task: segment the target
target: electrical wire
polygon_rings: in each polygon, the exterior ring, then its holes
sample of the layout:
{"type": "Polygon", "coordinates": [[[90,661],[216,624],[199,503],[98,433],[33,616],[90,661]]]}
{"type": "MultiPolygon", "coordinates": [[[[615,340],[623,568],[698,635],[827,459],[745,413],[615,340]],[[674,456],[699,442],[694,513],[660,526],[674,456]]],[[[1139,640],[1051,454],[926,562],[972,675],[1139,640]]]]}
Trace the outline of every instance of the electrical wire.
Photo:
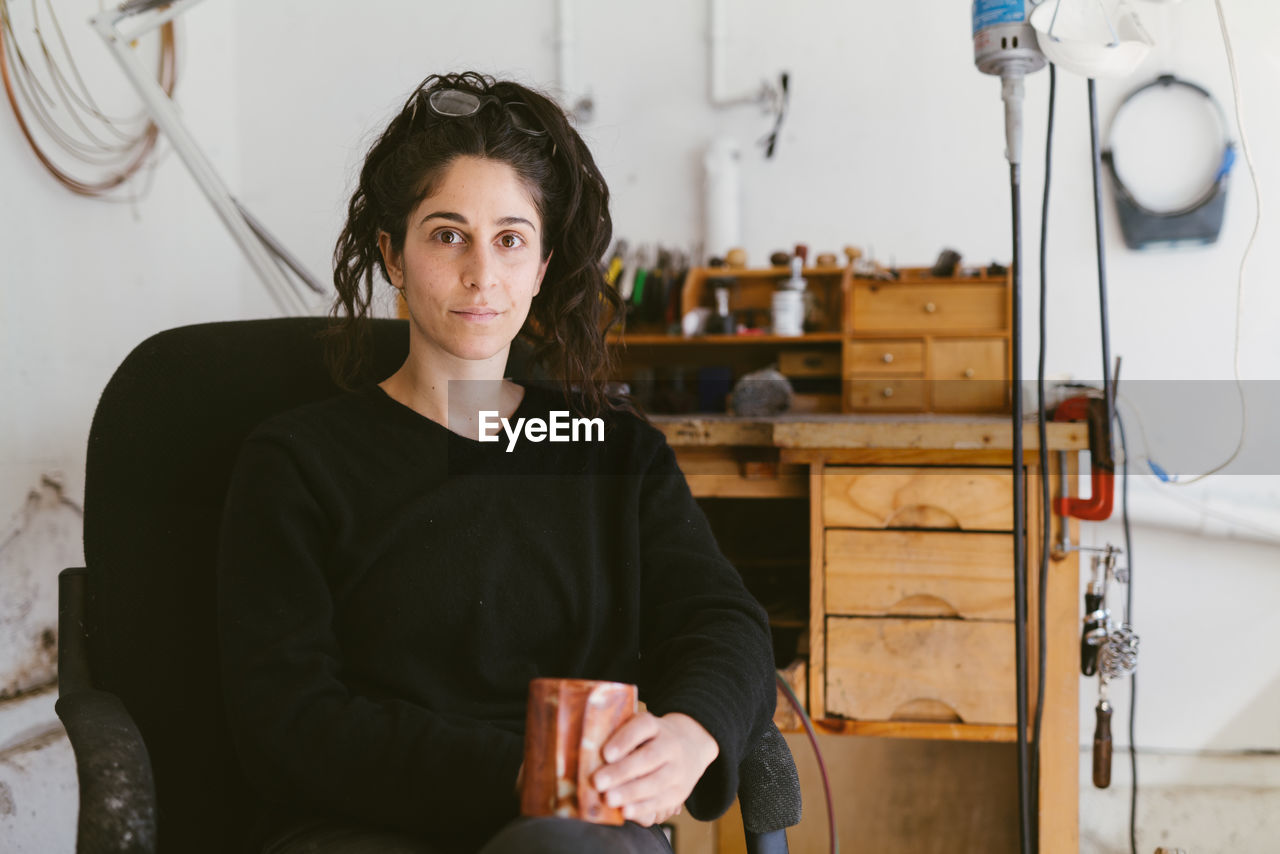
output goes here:
{"type": "MultiPolygon", "coordinates": [[[[1125,542],[1126,578],[1125,626],[1133,626],[1133,584],[1134,564],[1128,498],[1129,494],[1129,474],[1127,444],[1123,420],[1117,412],[1116,422],[1124,455],[1121,510],[1125,542]]],[[[1136,816],[1138,792],[1138,785],[1135,728],[1137,691],[1136,671],[1129,673],[1130,685],[1130,696],[1128,732],[1131,773],[1130,824],[1130,840],[1131,854],[1137,854],[1136,835],[1136,816]]]]}
{"type": "Polygon", "coordinates": [[[829,851],[833,854],[838,854],[839,847],[833,796],[829,778],[824,759],[818,744],[816,732],[808,715],[789,684],[780,672],[775,672],[777,682],[800,719],[812,746],[817,764],[824,792],[828,823],[829,851]]]}
{"type": "Polygon", "coordinates": [[[1262,219],[1262,196],[1251,151],[1242,117],[1243,111],[1235,54],[1231,44],[1221,0],[1215,0],[1218,21],[1227,57],[1233,93],[1233,101],[1237,126],[1256,200],[1254,226],[1239,265],[1237,281],[1233,367],[1233,375],[1240,402],[1241,427],[1236,447],[1226,460],[1208,471],[1187,480],[1168,481],[1177,485],[1190,485],[1223,470],[1237,458],[1245,442],[1247,419],[1247,406],[1239,371],[1243,290],[1245,269],[1254,247],[1262,219]]]}
{"type": "MultiPolygon", "coordinates": [[[[1106,275],[1105,250],[1102,211],[1100,135],[1096,91],[1096,82],[1092,77],[1087,80],[1092,163],[1092,184],[1095,218],[1095,239],[1099,300],[1099,316],[1101,337],[1102,379],[1106,410],[1106,425],[1112,425],[1115,414],[1115,400],[1110,378],[1111,367],[1108,304],[1106,289],[1106,275]]],[[[1113,458],[1113,448],[1108,446],[1107,456],[1113,458]]],[[[1108,441],[1110,446],[1109,430],[1108,441]]]]}
{"type": "MultiPolygon", "coordinates": [[[[76,63],[51,3],[45,0],[49,18],[70,70],[69,76],[43,36],[38,5],[32,1],[32,12],[39,49],[57,97],[42,85],[15,34],[9,0],[0,0],[0,77],[18,126],[37,159],[55,179],[76,194],[99,198],[127,181],[143,167],[156,145],[159,130],[151,121],[138,133],[128,133],[117,126],[127,122],[107,115],[93,98],[76,63]],[[32,125],[38,127],[47,139],[79,163],[98,169],[116,167],[115,173],[98,180],[76,177],[57,163],[35,133],[32,125]],[[88,142],[75,138],[52,113],[61,106],[88,142]],[[90,129],[86,116],[100,124],[120,142],[110,143],[90,129]]],[[[166,94],[171,96],[177,83],[177,48],[173,21],[161,27],[158,79],[166,94]]]]}
{"type": "Polygon", "coordinates": [[[1032,816],[1027,711],[1027,618],[1025,532],[1025,484],[1023,476],[1021,361],[1021,180],[1019,163],[1010,161],[1010,179],[1013,243],[1011,310],[1012,322],[1011,338],[1012,414],[1012,461],[1014,514],[1013,525],[1014,557],[1016,718],[1017,722],[1017,773],[1019,796],[1019,827],[1021,850],[1028,853],[1035,850],[1031,829],[1032,816]]]}
{"type": "MultiPolygon", "coordinates": [[[[44,88],[23,53],[14,33],[9,3],[0,0],[0,8],[9,37],[0,56],[8,95],[22,131],[46,167],[52,166],[52,159],[43,151],[30,131],[18,105],[14,90],[27,105],[33,119],[54,143],[80,161],[93,166],[108,166],[118,162],[125,165],[125,172],[139,164],[154,143],[154,130],[149,134],[146,129],[134,136],[132,145],[111,146],[104,143],[89,132],[91,144],[82,143],[64,130],[48,110],[60,106],[44,88]],[[8,65],[11,58],[16,69],[10,79],[8,65]],[[134,151],[138,154],[133,163],[124,163],[134,151]]],[[[88,130],[79,115],[79,110],[67,92],[74,94],[74,87],[63,86],[65,78],[44,39],[39,20],[39,11],[33,0],[32,9],[35,30],[41,52],[53,78],[54,87],[61,99],[61,104],[79,127],[88,130]]],[[[171,54],[166,42],[161,51],[161,79],[173,80],[171,54]]],[[[93,196],[93,187],[71,179],[71,190],[93,196]]],[[[56,167],[52,167],[56,177],[70,177],[56,167]]],[[[61,36],[61,29],[50,7],[55,29],[61,36]]],[[[67,57],[79,78],[74,60],[68,52],[67,57]]],[[[121,131],[116,136],[125,136],[121,131]]]]}
{"type": "Polygon", "coordinates": [[[1052,158],[1052,142],[1055,112],[1056,88],[1056,66],[1049,62],[1049,89],[1040,242],[1039,352],[1037,375],[1037,404],[1038,452],[1041,491],[1040,512],[1041,534],[1041,549],[1038,579],[1038,672],[1034,721],[1031,739],[1031,785],[1039,792],[1039,757],[1046,682],[1047,610],[1048,569],[1051,557],[1052,509],[1049,480],[1046,395],[1045,390],[1047,343],[1047,236],[1052,158]]]}

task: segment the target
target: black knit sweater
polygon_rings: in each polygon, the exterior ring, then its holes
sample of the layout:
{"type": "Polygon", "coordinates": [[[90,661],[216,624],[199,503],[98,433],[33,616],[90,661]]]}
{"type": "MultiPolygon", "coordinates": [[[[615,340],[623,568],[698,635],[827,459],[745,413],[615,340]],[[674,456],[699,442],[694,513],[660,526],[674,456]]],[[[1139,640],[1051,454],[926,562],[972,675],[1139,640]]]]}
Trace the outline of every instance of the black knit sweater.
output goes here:
{"type": "MultiPolygon", "coordinates": [[[[686,712],[718,741],[720,753],[687,802],[692,815],[706,819],[722,814],[736,794],[738,765],[750,736],[771,716],[775,696],[766,616],[722,554],[661,433],[633,415],[610,413],[603,442],[551,443],[480,443],[458,436],[371,387],[270,419],[245,442],[228,494],[219,559],[219,620],[228,718],[246,777],[275,812],[338,814],[369,823],[408,830],[440,842],[480,841],[516,814],[515,779],[521,761],[527,685],[535,677],[595,678],[637,683],[650,712],[686,712]]],[[[530,386],[512,420],[569,408],[552,392],[530,386]]]]}

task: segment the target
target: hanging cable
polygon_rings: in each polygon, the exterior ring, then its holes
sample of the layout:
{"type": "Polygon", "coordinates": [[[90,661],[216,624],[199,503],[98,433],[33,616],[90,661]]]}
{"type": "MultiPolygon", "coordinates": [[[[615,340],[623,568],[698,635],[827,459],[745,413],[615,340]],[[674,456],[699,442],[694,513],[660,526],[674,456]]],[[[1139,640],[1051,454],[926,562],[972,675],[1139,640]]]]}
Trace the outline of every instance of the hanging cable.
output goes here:
{"type": "Polygon", "coordinates": [[[1233,362],[1233,376],[1240,403],[1240,434],[1235,448],[1227,459],[1213,468],[1187,480],[1173,480],[1165,477],[1161,480],[1185,486],[1197,482],[1224,469],[1237,458],[1244,444],[1247,421],[1246,402],[1239,369],[1244,274],[1247,263],[1252,253],[1262,220],[1262,196],[1242,117],[1242,102],[1234,51],[1231,44],[1221,0],[1215,0],[1215,6],[1226,53],[1232,86],[1234,111],[1241,142],[1241,148],[1245,156],[1256,200],[1254,226],[1238,267],[1233,362]]]}
{"type": "Polygon", "coordinates": [[[1039,756],[1046,681],[1047,613],[1048,569],[1051,557],[1052,523],[1052,507],[1049,480],[1046,395],[1045,390],[1047,339],[1047,236],[1052,158],[1052,141],[1055,111],[1056,87],[1056,66],[1049,63],[1049,89],[1040,242],[1039,350],[1037,376],[1037,402],[1038,454],[1041,493],[1040,512],[1041,534],[1041,549],[1038,579],[1038,634],[1037,655],[1039,663],[1032,739],[1030,784],[1039,792],[1039,756]]]}
{"type": "MultiPolygon", "coordinates": [[[[1092,183],[1095,219],[1095,238],[1099,299],[1099,314],[1101,338],[1102,378],[1106,415],[1106,424],[1110,425],[1114,422],[1115,402],[1110,379],[1111,364],[1105,256],[1102,210],[1101,171],[1101,159],[1096,89],[1096,81],[1090,77],[1087,82],[1090,124],[1092,167],[1092,183]]],[[[1109,447],[1108,456],[1112,455],[1109,447]]]]}
{"type": "MultiPolygon", "coordinates": [[[[48,71],[51,87],[43,86],[15,34],[9,0],[0,0],[0,77],[18,126],[37,159],[56,180],[76,194],[99,198],[126,182],[143,167],[156,145],[159,130],[150,121],[137,133],[122,127],[132,120],[111,117],[100,108],[87,88],[50,1],[45,0],[49,22],[69,71],[63,71],[63,62],[45,38],[38,5],[32,0],[33,25],[40,55],[48,71]],[[47,140],[76,162],[96,170],[113,169],[112,175],[99,179],[77,177],[58,163],[36,133],[36,127],[47,140]],[[52,111],[59,108],[69,116],[72,128],[66,127],[52,111]],[[114,137],[117,141],[108,141],[105,136],[114,137]]],[[[167,94],[171,96],[176,85],[177,52],[174,25],[170,21],[161,28],[158,81],[167,94]]]]}
{"type": "Polygon", "coordinates": [[[801,721],[813,749],[824,793],[828,824],[829,854],[838,854],[839,847],[833,795],[825,762],[819,746],[816,733],[807,712],[782,673],[775,671],[776,680],[793,709],[801,721]]]}
{"type": "MultiPolygon", "coordinates": [[[[1129,494],[1129,458],[1123,418],[1117,413],[1116,421],[1123,455],[1121,511],[1125,542],[1126,578],[1125,625],[1133,626],[1133,585],[1134,563],[1128,500],[1129,494]]],[[[1131,774],[1130,821],[1129,826],[1131,854],[1137,854],[1136,835],[1136,817],[1138,790],[1135,727],[1137,690],[1136,671],[1130,674],[1130,698],[1128,732],[1131,774]]]]}
{"type": "Polygon", "coordinates": [[[1023,471],[1022,403],[1020,342],[1021,282],[1021,192],[1020,163],[1010,162],[1010,185],[1013,227],[1012,296],[1013,342],[1011,362],[1012,390],[1012,460],[1014,517],[1013,521],[1014,563],[1016,702],[1017,726],[1017,769],[1019,793],[1019,825],[1021,848],[1025,853],[1036,850],[1031,831],[1032,806],[1027,717],[1027,652],[1026,621],[1027,617],[1025,533],[1025,485],[1023,471]]]}

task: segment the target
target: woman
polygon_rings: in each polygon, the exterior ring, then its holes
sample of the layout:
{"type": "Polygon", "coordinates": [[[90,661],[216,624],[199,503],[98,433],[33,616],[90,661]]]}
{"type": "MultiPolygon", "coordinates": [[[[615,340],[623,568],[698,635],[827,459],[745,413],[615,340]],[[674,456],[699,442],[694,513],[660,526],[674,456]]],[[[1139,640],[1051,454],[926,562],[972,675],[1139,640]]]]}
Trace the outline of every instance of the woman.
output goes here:
{"type": "Polygon", "coordinates": [[[733,801],[744,746],[773,711],[772,653],[765,616],[721,553],[660,432],[604,395],[606,314],[617,302],[598,270],[611,233],[607,188],[584,143],[553,101],[518,84],[465,74],[427,78],[368,153],[335,255],[335,368],[351,392],[271,419],[246,440],[228,496],[219,562],[220,627],[228,715],[242,767],[265,807],[258,847],[270,852],[670,851],[656,825],[688,804],[695,817],[714,818],[733,801]],[[527,683],[539,675],[635,682],[648,709],[614,732],[593,782],[629,821],[620,828],[516,817],[527,683]],[[410,314],[408,358],[395,373],[373,385],[357,378],[377,273],[401,293],[410,314]],[[522,333],[561,382],[556,391],[503,378],[512,341],[522,333]],[[598,419],[604,429],[559,442],[510,426],[554,421],[558,412],[598,419]],[[493,442],[495,422],[509,430],[493,442]]]}

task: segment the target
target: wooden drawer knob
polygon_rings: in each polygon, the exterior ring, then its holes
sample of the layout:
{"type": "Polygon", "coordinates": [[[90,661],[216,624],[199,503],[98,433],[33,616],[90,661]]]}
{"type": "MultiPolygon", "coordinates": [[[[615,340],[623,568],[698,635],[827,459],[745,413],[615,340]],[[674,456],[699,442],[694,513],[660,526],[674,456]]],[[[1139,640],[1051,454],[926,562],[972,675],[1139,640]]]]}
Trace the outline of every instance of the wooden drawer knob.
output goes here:
{"type": "Polygon", "coordinates": [[[882,391],[882,397],[888,398],[892,397],[894,393],[894,389],[891,387],[885,387],[882,391]]]}
{"type": "Polygon", "coordinates": [[[882,357],[882,361],[885,363],[892,363],[894,360],[894,355],[889,352],[885,352],[882,357]]]}
{"type": "Polygon", "coordinates": [[[975,370],[971,368],[966,368],[963,372],[964,378],[972,378],[975,374],[975,370]]]}
{"type": "Polygon", "coordinates": [[[931,314],[936,312],[937,308],[935,302],[926,302],[923,307],[924,311],[931,314]]]}

